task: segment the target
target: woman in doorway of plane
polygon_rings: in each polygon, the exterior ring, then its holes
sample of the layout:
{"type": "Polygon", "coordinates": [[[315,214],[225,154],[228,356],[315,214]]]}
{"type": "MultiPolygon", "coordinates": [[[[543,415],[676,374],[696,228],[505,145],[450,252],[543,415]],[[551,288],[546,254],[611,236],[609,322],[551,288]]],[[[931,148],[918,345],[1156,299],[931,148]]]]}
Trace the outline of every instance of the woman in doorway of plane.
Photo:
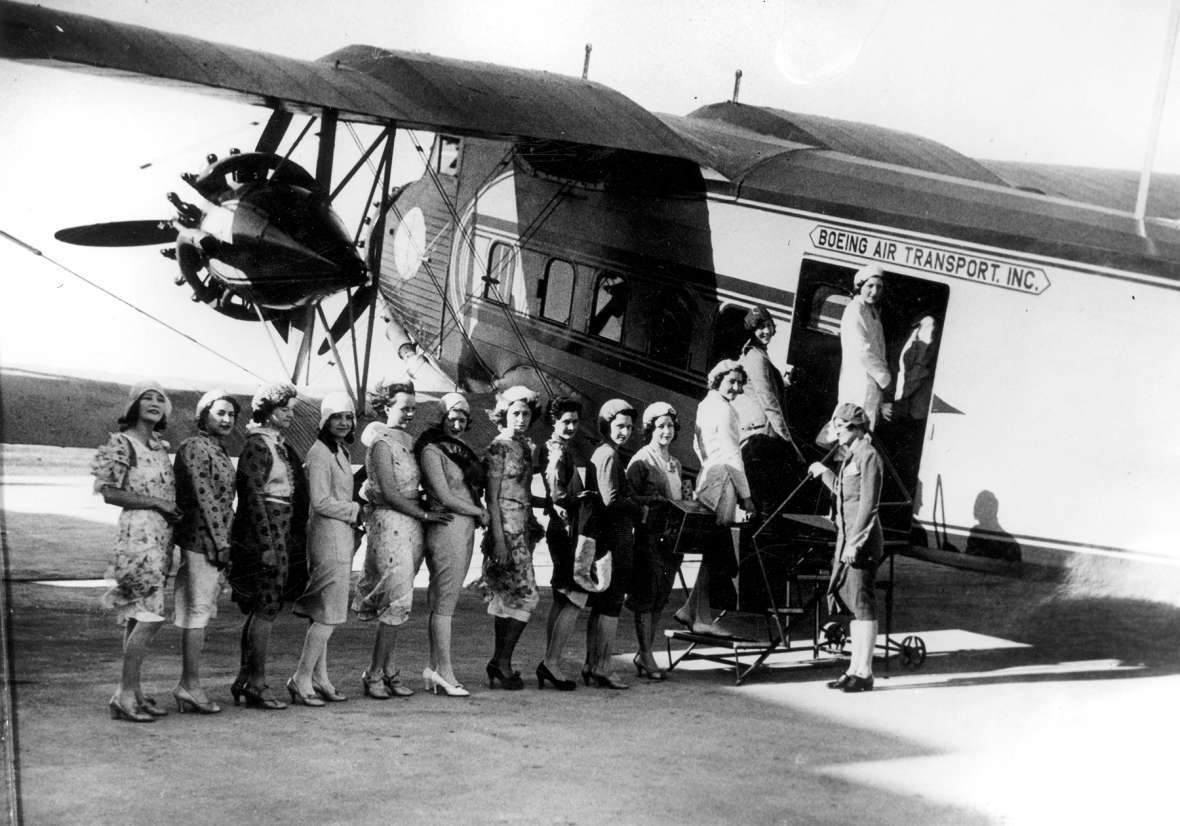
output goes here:
{"type": "Polygon", "coordinates": [[[238,503],[231,531],[231,555],[229,577],[233,599],[245,616],[241,640],[241,667],[230,690],[236,706],[243,697],[248,707],[270,710],[285,709],[287,705],[276,698],[266,682],[267,655],[272,626],[284,603],[302,594],[307,575],[305,538],[308,508],[307,488],[300,457],[282,435],[294,421],[297,391],[290,383],[282,382],[260,386],[251,401],[252,419],[237,467],[236,480],[238,503]]]}
{"type": "Polygon", "coordinates": [[[600,506],[597,517],[598,541],[611,556],[612,573],[609,586],[604,591],[591,595],[588,602],[592,610],[587,629],[587,662],[582,671],[583,682],[588,686],[592,679],[599,688],[626,689],[630,687],[613,676],[611,663],[619,616],[626,593],[631,584],[635,524],[641,515],[641,507],[634,499],[625,474],[626,461],[619,451],[630,440],[637,415],[635,408],[624,399],[612,399],[601,406],[598,416],[598,429],[604,441],[591,456],[590,488],[597,492],[600,506]]]}
{"type": "Polygon", "coordinates": [[[466,574],[472,560],[475,526],[487,526],[488,513],[481,505],[485,483],[483,466],[476,454],[461,438],[471,425],[470,405],[461,394],[452,392],[442,396],[443,417],[437,425],[427,430],[414,446],[430,511],[452,515],[451,521],[427,523],[425,534],[425,559],[430,575],[428,590],[430,662],[422,674],[426,688],[436,694],[440,691],[448,696],[470,696],[454,675],[451,653],[452,620],[466,574]]]}
{"type": "Polygon", "coordinates": [[[155,381],[143,381],[131,387],[127,409],[118,422],[119,429],[98,450],[91,463],[95,492],[103,496],[104,502],[121,508],[112,564],[106,575],[116,583],[103,597],[103,605],[115,610],[124,629],[122,671],[119,685],[109,703],[111,718],[146,724],[168,713],[142,692],[140,683],[141,669],[149,645],[164,622],[164,590],[171,559],[173,524],[177,517],[173,469],[169,461],[167,444],[157,434],[164,429],[172,406],[161,386],[155,381]]]}
{"type": "Polygon", "coordinates": [[[680,429],[676,410],[667,402],[656,402],[645,408],[642,417],[644,444],[631,459],[626,470],[627,481],[631,487],[634,500],[645,507],[645,517],[636,525],[633,574],[626,605],[633,612],[638,650],[634,662],[638,676],[664,681],[667,673],[658,667],[653,654],[655,632],[659,625],[661,612],[669,600],[675,576],[682,558],[665,536],[669,518],[669,502],[682,498],[682,470],[680,462],[668,450],[680,429]]]}
{"type": "Polygon", "coordinates": [[[294,704],[318,707],[328,702],[343,702],[348,698],[336,690],[327,670],[327,646],[335,627],[347,621],[352,558],[356,547],[356,531],[360,521],[360,505],[353,500],[353,474],[348,445],[354,441],[355,413],[351,397],[342,391],[326,394],[321,403],[320,426],[316,441],[308,451],[306,466],[310,504],[307,534],[309,581],[303,594],[294,602],[293,613],[310,620],[301,655],[294,674],[285,686],[294,704]]]}
{"type": "Polygon", "coordinates": [[[222,442],[233,431],[240,409],[239,402],[218,388],[203,395],[195,407],[197,434],[181,443],[174,465],[180,519],[174,537],[182,556],[176,573],[174,623],[182,632],[182,675],[173,693],[179,710],[208,714],[220,712],[220,707],[209,699],[200,682],[200,663],[207,624],[217,613],[217,602],[230,558],[230,534],[233,515],[235,468],[222,442]]]}
{"type": "Polygon", "coordinates": [[[531,490],[533,445],[525,434],[541,412],[537,394],[525,386],[516,385],[503,392],[496,403],[492,418],[500,430],[489,446],[486,459],[489,528],[484,537],[482,551],[484,555],[483,578],[487,591],[488,613],[494,617],[495,648],[493,658],[485,665],[490,688],[523,689],[523,678],[512,667],[512,656],[520,637],[539,601],[532,559],[533,548],[543,533],[533,514],[531,490]]]}
{"type": "Polygon", "coordinates": [[[401,680],[395,661],[397,631],[410,617],[413,595],[413,579],[423,559],[424,547],[424,525],[428,523],[449,523],[453,517],[450,513],[424,510],[419,503],[420,470],[414,455],[413,440],[406,429],[416,416],[417,406],[414,385],[407,382],[380,383],[369,396],[370,405],[378,415],[386,415],[385,427],[374,428],[374,437],[366,456],[366,492],[369,503],[367,549],[362,577],[352,606],[362,621],[377,621],[377,631],[369,666],[361,675],[364,692],[370,698],[385,700],[395,697],[409,697],[415,692],[401,680]]]}

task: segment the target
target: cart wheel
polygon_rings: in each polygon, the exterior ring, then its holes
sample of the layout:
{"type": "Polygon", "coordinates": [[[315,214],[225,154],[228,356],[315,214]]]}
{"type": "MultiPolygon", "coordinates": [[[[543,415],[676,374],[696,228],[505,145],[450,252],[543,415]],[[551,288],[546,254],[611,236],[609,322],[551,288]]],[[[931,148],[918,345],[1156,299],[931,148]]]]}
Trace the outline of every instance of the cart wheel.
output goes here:
{"type": "Polygon", "coordinates": [[[821,630],[823,638],[822,648],[832,653],[842,653],[847,637],[846,629],[843,624],[835,621],[830,621],[825,623],[821,630]]]}
{"type": "Polygon", "coordinates": [[[909,635],[902,641],[899,653],[899,661],[903,667],[914,670],[922,666],[926,660],[927,654],[926,646],[921,637],[914,635],[909,635]]]}

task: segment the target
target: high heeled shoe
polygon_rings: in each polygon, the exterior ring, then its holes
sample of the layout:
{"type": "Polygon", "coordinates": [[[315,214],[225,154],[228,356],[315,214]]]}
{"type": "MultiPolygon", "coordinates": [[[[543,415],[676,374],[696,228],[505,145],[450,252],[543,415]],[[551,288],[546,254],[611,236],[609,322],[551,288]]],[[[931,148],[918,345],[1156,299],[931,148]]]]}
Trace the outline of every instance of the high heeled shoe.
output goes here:
{"type": "Polygon", "coordinates": [[[245,688],[249,683],[245,677],[238,677],[231,685],[229,690],[235,706],[239,706],[239,702],[245,694],[245,688]]]}
{"type": "Polygon", "coordinates": [[[289,678],[286,682],[285,686],[291,698],[291,703],[295,705],[302,705],[310,707],[322,707],[326,705],[325,701],[320,698],[314,691],[306,694],[302,693],[296,685],[293,678],[289,678]]]}
{"type": "Polygon", "coordinates": [[[445,696],[463,697],[467,697],[471,694],[459,682],[451,683],[440,676],[437,671],[426,667],[423,671],[423,677],[426,690],[430,691],[434,694],[438,694],[440,689],[445,696]]]}
{"type": "Polygon", "coordinates": [[[645,678],[654,681],[663,681],[667,679],[667,674],[664,670],[648,668],[642,661],[638,653],[633,659],[633,663],[636,669],[638,677],[645,678]]]}
{"type": "Polygon", "coordinates": [[[538,664],[536,669],[536,673],[539,690],[544,689],[547,680],[557,691],[572,691],[576,689],[576,681],[571,679],[560,679],[555,676],[543,661],[538,664]]]}
{"type": "Polygon", "coordinates": [[[361,679],[365,696],[375,699],[382,700],[386,700],[391,699],[393,695],[389,690],[382,675],[371,677],[367,669],[362,672],[361,679]]]}
{"type": "Polygon", "coordinates": [[[154,723],[157,718],[138,709],[129,709],[121,704],[117,695],[110,700],[108,706],[110,713],[111,719],[122,720],[137,723],[154,723]]]}
{"type": "Polygon", "coordinates": [[[613,675],[607,674],[606,675],[591,671],[587,672],[589,678],[593,680],[597,688],[606,688],[614,690],[627,690],[631,686],[618,680],[613,675]]]}
{"type": "Polygon", "coordinates": [[[580,671],[581,677],[585,686],[590,686],[591,678],[592,669],[589,663],[584,663],[580,671]]]}
{"type": "Polygon", "coordinates": [[[486,666],[489,688],[495,689],[497,679],[500,684],[500,688],[507,690],[521,690],[524,686],[523,680],[518,670],[514,671],[509,675],[505,675],[497,663],[490,661],[486,666]]]}
{"type": "Polygon", "coordinates": [[[344,702],[348,700],[348,697],[336,690],[334,686],[324,686],[313,681],[313,689],[321,698],[327,702],[344,702]]]}
{"type": "Polygon", "coordinates": [[[279,710],[288,708],[287,704],[277,699],[268,685],[264,685],[259,689],[250,684],[246,683],[240,687],[240,693],[244,700],[247,708],[257,708],[263,710],[279,710]]]}
{"type": "Polygon", "coordinates": [[[137,710],[142,713],[155,717],[161,717],[168,716],[169,712],[158,704],[154,697],[137,693],[136,700],[137,710]]]}
{"type": "Polygon", "coordinates": [[[200,714],[217,714],[222,710],[216,703],[209,701],[202,703],[195,699],[188,690],[179,685],[171,691],[176,702],[178,713],[184,713],[191,711],[200,714]]]}
{"type": "Polygon", "coordinates": [[[414,691],[408,686],[404,684],[400,678],[400,671],[395,671],[392,675],[383,673],[382,678],[386,686],[393,697],[405,698],[413,695],[414,691]]]}

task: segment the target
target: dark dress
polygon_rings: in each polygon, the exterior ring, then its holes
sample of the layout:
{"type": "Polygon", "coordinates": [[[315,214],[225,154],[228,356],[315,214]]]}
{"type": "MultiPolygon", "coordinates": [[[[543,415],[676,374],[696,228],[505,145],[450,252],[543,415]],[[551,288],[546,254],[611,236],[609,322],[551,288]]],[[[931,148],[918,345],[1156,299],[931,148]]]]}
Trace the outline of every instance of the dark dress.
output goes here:
{"type": "Polygon", "coordinates": [[[579,534],[581,503],[578,498],[584,487],[576,469],[573,452],[568,444],[552,438],[541,448],[539,459],[546,495],[545,511],[548,518],[546,530],[546,542],[553,564],[551,586],[554,590],[567,595],[582,595],[574,599],[585,600],[584,592],[573,580],[575,550],[579,534]],[[568,521],[559,515],[555,505],[566,510],[568,521]]]}
{"type": "Polygon", "coordinates": [[[232,588],[234,601],[245,614],[257,613],[268,618],[276,617],[284,602],[291,602],[302,593],[307,583],[306,528],[308,513],[308,493],[300,459],[294,449],[272,429],[256,428],[248,434],[237,466],[236,483],[238,502],[231,530],[231,554],[228,580],[232,588]],[[283,467],[275,468],[276,457],[283,467]]]}
{"type": "Polygon", "coordinates": [[[618,617],[632,577],[635,525],[641,514],[641,507],[634,501],[625,473],[626,460],[612,444],[601,444],[591,457],[592,473],[588,474],[588,487],[598,493],[598,507],[595,517],[599,553],[610,551],[612,558],[612,572],[610,586],[600,593],[590,595],[589,605],[601,615],[618,617]]]}

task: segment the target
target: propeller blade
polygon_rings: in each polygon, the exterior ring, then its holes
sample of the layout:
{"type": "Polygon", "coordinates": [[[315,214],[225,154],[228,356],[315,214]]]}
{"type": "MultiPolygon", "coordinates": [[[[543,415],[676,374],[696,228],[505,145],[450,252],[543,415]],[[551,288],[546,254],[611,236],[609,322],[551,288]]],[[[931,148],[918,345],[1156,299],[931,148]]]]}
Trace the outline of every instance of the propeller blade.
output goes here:
{"type": "MultiPolygon", "coordinates": [[[[329,329],[328,334],[333,342],[337,342],[349,331],[350,321],[355,322],[360,320],[362,314],[368,307],[377,288],[375,283],[361,287],[353,294],[349,303],[340,313],[329,329]]],[[[329,351],[330,347],[329,341],[326,337],[317,351],[317,355],[324,355],[329,351]]]]}
{"type": "Polygon", "coordinates": [[[107,247],[117,247],[157,245],[175,242],[178,232],[168,221],[150,220],[137,220],[102,223],[62,229],[55,233],[55,238],[65,243],[88,246],[107,247]]]}

